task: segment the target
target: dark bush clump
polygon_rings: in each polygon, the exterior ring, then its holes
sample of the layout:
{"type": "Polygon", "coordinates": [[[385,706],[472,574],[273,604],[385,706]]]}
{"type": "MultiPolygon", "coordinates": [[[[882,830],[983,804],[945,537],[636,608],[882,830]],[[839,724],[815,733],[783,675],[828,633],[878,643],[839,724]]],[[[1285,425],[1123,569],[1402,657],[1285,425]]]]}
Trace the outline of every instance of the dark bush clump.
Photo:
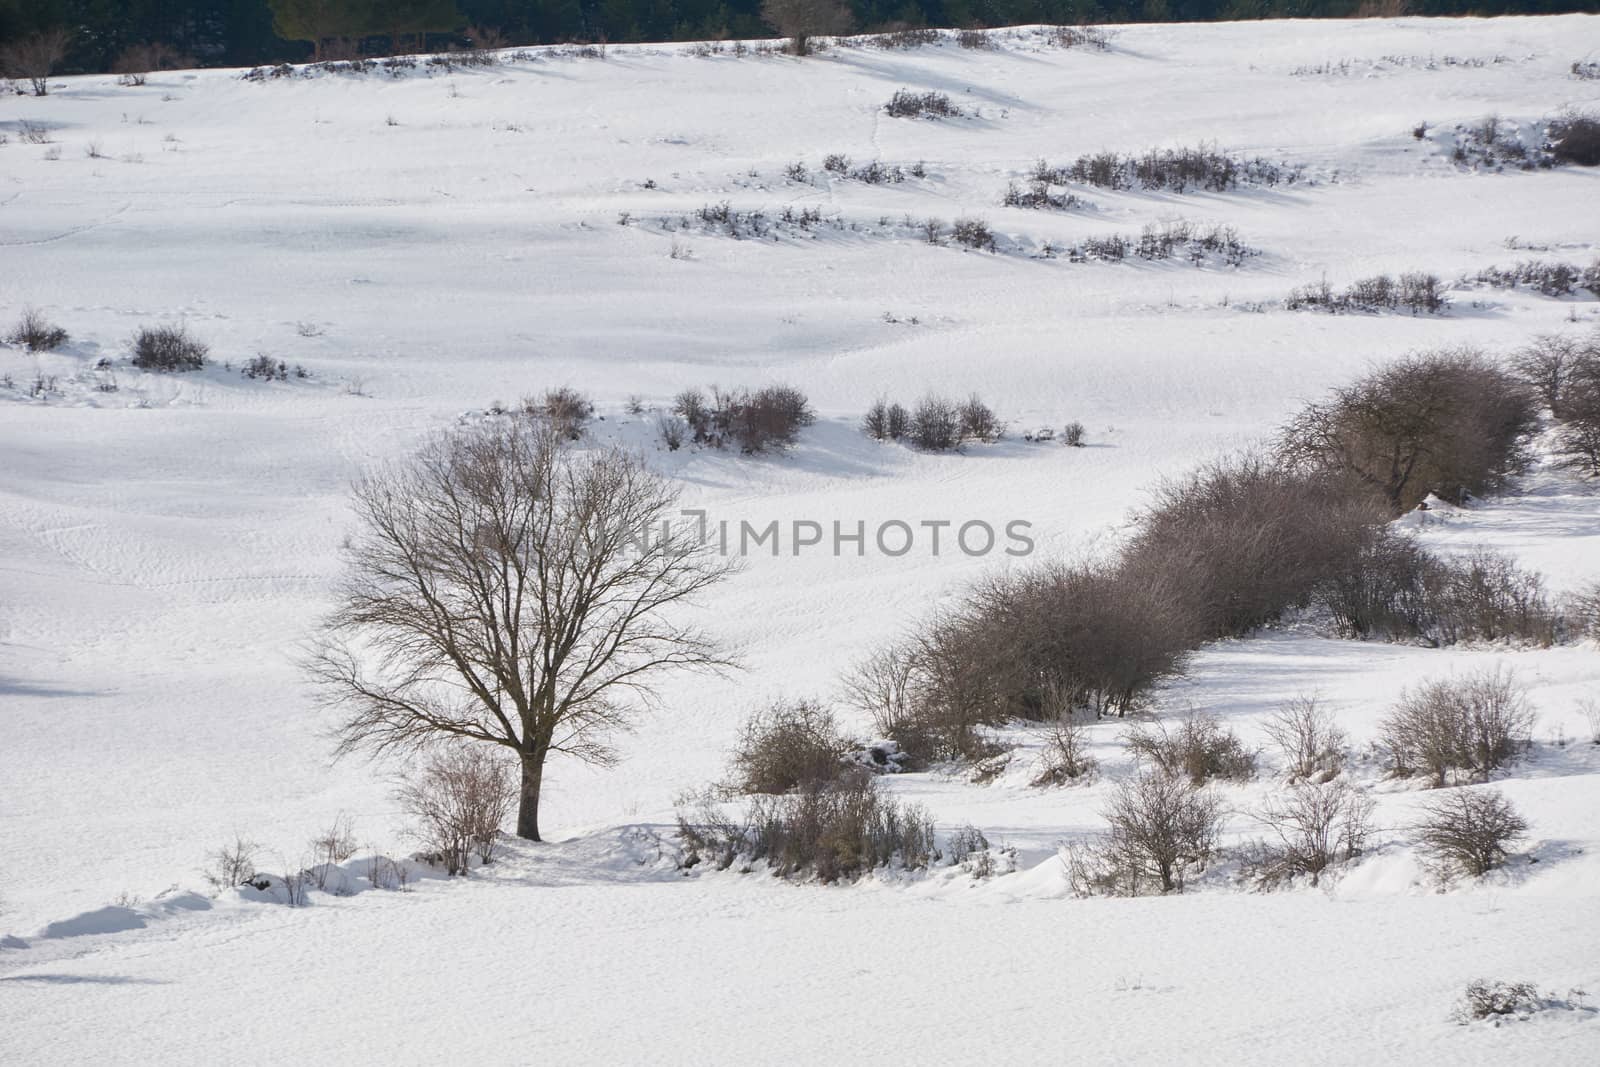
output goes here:
{"type": "Polygon", "coordinates": [[[1558,161],[1585,166],[1600,166],[1600,116],[1577,112],[1564,115],[1551,123],[1549,128],[1550,152],[1558,161]]]}
{"type": "Polygon", "coordinates": [[[7,343],[24,346],[31,351],[51,351],[66,343],[68,336],[66,331],[50,322],[36,309],[30,307],[25,309],[12,331],[6,338],[7,343]]]}
{"type": "Polygon", "coordinates": [[[169,372],[198,370],[205,365],[208,346],[191,337],[184,326],[143,327],[135,337],[132,364],[140,369],[169,372]]]}
{"type": "Polygon", "coordinates": [[[956,448],[961,442],[961,418],[959,406],[944,398],[930,395],[924,398],[911,410],[907,437],[912,444],[927,451],[944,451],[956,448]]]}
{"type": "Polygon", "coordinates": [[[1379,494],[1395,515],[1411,509],[1431,493],[1456,504],[1495,489],[1527,465],[1526,443],[1537,427],[1537,402],[1528,388],[1510,374],[1470,348],[1411,355],[1334,392],[1329,400],[1307,406],[1287,427],[1282,438],[1282,454],[1301,469],[1349,478],[1379,494]]]}
{"type": "Polygon", "coordinates": [[[1257,455],[1214,463],[1187,477],[1161,486],[1124,555],[1123,569],[1165,589],[1196,627],[1195,641],[1243,635],[1280,618],[1286,610],[1307,605],[1316,589],[1331,576],[1345,572],[1373,526],[1383,521],[1383,509],[1364,494],[1345,491],[1337,480],[1315,472],[1296,472],[1257,455]]]}
{"type": "Polygon", "coordinates": [[[684,390],[675,400],[673,414],[682,419],[697,444],[718,448],[733,444],[746,454],[785,451],[797,441],[801,430],[814,423],[815,417],[804,394],[791,386],[773,385],[753,391],[712,389],[710,400],[698,389],[684,390]]]}
{"type": "Polygon", "coordinates": [[[960,108],[954,105],[947,94],[931,91],[923,93],[917,93],[902,89],[897,91],[885,106],[885,111],[893,117],[960,117],[963,113],[960,108]]]}
{"type": "Polygon", "coordinates": [[[277,360],[264,353],[259,353],[242,368],[241,373],[246,377],[252,379],[275,380],[286,381],[289,376],[288,366],[285,361],[277,360]]]}
{"type": "Polygon", "coordinates": [[[967,247],[982,250],[995,251],[997,246],[995,236],[985,221],[977,218],[958,218],[952,226],[951,235],[956,242],[967,247]]]}
{"type": "Polygon", "coordinates": [[[1407,691],[1381,726],[1381,742],[1389,753],[1392,772],[1401,778],[1423,773],[1431,777],[1434,788],[1446,786],[1452,771],[1465,771],[1485,781],[1492,772],[1516,760],[1530,743],[1534,715],[1522,688],[1506,670],[1491,669],[1458,679],[1434,680],[1407,691]]]}
{"type": "Polygon", "coordinates": [[[797,790],[816,791],[833,784],[851,772],[845,758],[853,747],[840,731],[832,713],[820,704],[804,700],[790,703],[779,702],[755,713],[745,725],[730,758],[731,788],[746,794],[782,794],[797,790]]]}

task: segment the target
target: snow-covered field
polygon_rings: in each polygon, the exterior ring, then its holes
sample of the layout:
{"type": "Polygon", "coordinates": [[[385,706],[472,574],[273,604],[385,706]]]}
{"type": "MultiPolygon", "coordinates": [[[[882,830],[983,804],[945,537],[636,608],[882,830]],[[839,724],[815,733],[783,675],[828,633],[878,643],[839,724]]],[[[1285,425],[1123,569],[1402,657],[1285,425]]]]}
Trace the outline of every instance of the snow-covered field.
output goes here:
{"type": "MultiPolygon", "coordinates": [[[[1538,333],[1600,326],[1596,299],[1460,287],[1445,316],[1296,314],[1280,306],[1292,286],[1417,269],[1454,279],[1537,256],[1586,265],[1600,253],[1600,171],[1471,172],[1450,160],[1448,136],[1412,137],[1493,115],[1522,124],[1600,102],[1600,83],[1569,77],[1571,63],[1600,53],[1600,17],[1255,23],[1121,27],[1107,52],[1054,49],[1022,30],[997,50],[836,48],[816,59],[692,54],[688,46],[612,47],[603,60],[544,55],[487,69],[241,81],[238,72],[163,73],[134,88],[107,77],[63,78],[48,98],[0,97],[0,325],[32,304],[73,334],[57,354],[0,347],[0,1053],[4,1063],[233,1060],[754,1061],[1019,1058],[1025,1061],[1596,1062],[1600,1017],[1571,1009],[1500,1027],[1455,1025],[1448,1010],[1473,977],[1600,991],[1600,760],[1577,702],[1600,691],[1596,646],[1428,649],[1337,641],[1294,628],[1210,647],[1164,703],[1211,709],[1253,743],[1278,702],[1315,689],[1362,749],[1402,685],[1497,662],[1514,668],[1540,711],[1534,751],[1500,785],[1533,824],[1524,858],[1480,884],[1440,892],[1420,868],[1405,827],[1420,794],[1358,760],[1357,773],[1379,798],[1380,846],[1330,885],[1255,895],[1218,872],[1179,898],[1072,900],[1056,848],[1098,828],[1107,791],[1129,766],[1117,723],[1090,727],[1106,775],[1090,788],[1029,789],[1035,737],[996,782],[925,773],[886,780],[951,829],[969,822],[1016,850],[1017,872],[978,882],[957,869],[824,889],[729,873],[683,877],[668,861],[674,797],[716,777],[747,710],[776,696],[835,695],[841,669],[1002,558],[932,553],[757,557],[706,601],[705,622],[739,652],[741,672],[668,681],[611,771],[554,763],[543,819],[552,836],[465,880],[425,879],[409,893],[315,894],[303,910],[205,890],[204,855],[239,832],[288,864],[341,811],[373,850],[409,848],[385,766],[331,759],[330,714],[314,706],[294,659],[329,602],[353,475],[492,405],[561,384],[589,392],[605,417],[595,436],[637,444],[717,521],[1030,521],[1040,554],[1079,556],[1106,545],[1159,477],[1265,436],[1303,401],[1409,349],[1467,342],[1503,353],[1538,333]],[[1037,160],[1200,143],[1305,166],[1301,183],[1223,193],[1076,192],[1092,205],[1072,212],[1000,207],[1037,160]],[[686,385],[798,384],[822,416],[787,457],[658,449],[650,411],[686,385]],[[980,391],[1014,429],[1008,440],[958,456],[871,443],[855,427],[874,397],[980,391]],[[1257,254],[1241,265],[1073,262],[1041,251],[1178,217],[1233,225],[1257,254]],[[737,211],[817,208],[834,223],[761,241],[661,225],[726,200],[737,211]],[[149,376],[126,365],[134,329],[178,320],[211,346],[215,365],[192,375],[149,376]],[[926,244],[916,226],[928,218],[983,217],[1001,238],[999,254],[926,244]],[[965,118],[890,119],[881,107],[898,88],[949,93],[965,118]],[[897,184],[868,185],[822,172],[827,153],[926,171],[897,184]],[[238,372],[259,351],[307,369],[309,378],[261,383],[238,372]],[[1090,448],[1024,443],[1019,431],[1078,419],[1090,448]],[[27,143],[22,123],[47,128],[51,144],[27,143]]],[[[1429,514],[1422,536],[1440,547],[1500,547],[1565,591],[1600,577],[1600,491],[1544,468],[1504,499],[1429,514]]],[[[1281,783],[1269,754],[1260,780],[1224,791],[1241,813],[1281,783]]]]}

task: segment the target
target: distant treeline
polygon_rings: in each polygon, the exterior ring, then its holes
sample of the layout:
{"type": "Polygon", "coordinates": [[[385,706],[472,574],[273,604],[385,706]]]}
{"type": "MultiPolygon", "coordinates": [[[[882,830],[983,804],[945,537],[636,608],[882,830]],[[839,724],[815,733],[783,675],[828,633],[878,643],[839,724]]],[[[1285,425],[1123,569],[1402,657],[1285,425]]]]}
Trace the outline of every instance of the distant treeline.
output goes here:
{"type": "MultiPolygon", "coordinates": [[[[57,73],[109,71],[123,51],[138,45],[162,45],[200,65],[249,65],[311,58],[315,40],[326,50],[372,54],[456,48],[477,38],[492,45],[730,39],[749,39],[776,35],[761,17],[762,0],[0,0],[0,45],[42,30],[64,27],[73,32],[69,53],[57,73]]],[[[1384,15],[1497,15],[1600,11],[1600,0],[846,0],[856,30],[867,32],[924,27],[975,28],[1034,23],[1060,24],[1384,15]]]]}

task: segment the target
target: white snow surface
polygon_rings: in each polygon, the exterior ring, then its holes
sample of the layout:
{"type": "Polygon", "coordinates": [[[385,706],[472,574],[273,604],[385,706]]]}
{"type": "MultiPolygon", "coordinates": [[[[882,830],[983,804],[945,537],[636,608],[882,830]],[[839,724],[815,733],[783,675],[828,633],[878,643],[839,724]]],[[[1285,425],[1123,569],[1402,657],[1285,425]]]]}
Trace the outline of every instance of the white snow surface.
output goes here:
{"type": "MultiPolygon", "coordinates": [[[[688,46],[612,46],[603,61],[553,55],[451,73],[242,81],[237,71],[171,72],[125,88],[109,77],[58,78],[49,98],[0,98],[0,323],[32,304],[73,334],[56,354],[0,346],[0,1055],[4,1063],[289,1061],[678,1062],[934,1061],[1595,1063],[1600,1019],[1581,1006],[1499,1026],[1452,1023],[1450,1005],[1478,977],[1600,991],[1600,761],[1578,702],[1600,693],[1596,646],[1429,648],[1330,640],[1308,623],[1209,647],[1159,709],[1207,708],[1257,745],[1262,721],[1286,697],[1316,690],[1336,708],[1358,751],[1354,774],[1379,800],[1380,846],[1323,887],[1253,894],[1220,868],[1178,898],[1080,901],[1069,896],[1057,848],[1098,829],[1107,792],[1129,768],[1118,722],[1090,726],[1102,778],[1083,788],[1028,788],[1039,737],[1019,727],[1020,756],[989,785],[938,772],[885,778],[950,831],[970,822],[1016,853],[1016,871],[979,882],[956,868],[835,888],[673,869],[673,800],[719,776],[743,715],[774,696],[836,695],[840,670],[1004,557],[931,552],[757,556],[698,610],[744,667],[723,677],[670,678],[609,771],[554,763],[543,814],[552,843],[519,844],[465,880],[418,876],[412,891],[317,892],[298,910],[248,889],[213,896],[198,873],[206,853],[240,833],[291,865],[312,833],[348,812],[369,852],[410,850],[386,765],[331,760],[333,713],[314,704],[294,659],[330,602],[353,476],[490,407],[559,384],[588,391],[604,416],[592,436],[637,446],[716,521],[1030,521],[1040,556],[1103,551],[1158,479],[1266,437],[1303,401],[1416,347],[1469,343],[1503,353],[1539,334],[1600,326],[1595,299],[1461,286],[1445,316],[1293,314],[1277,304],[1293,285],[1417,269],[1451,279],[1535,257],[1586,264],[1600,254],[1600,171],[1470,172],[1412,129],[1600,106],[1600,84],[1568,76],[1571,62],[1600,53],[1600,16],[1517,19],[1315,21],[1118,27],[1109,52],[1051,49],[1022,29],[996,50],[835,48],[817,59],[692,54],[688,46]],[[1440,890],[1419,866],[1406,825],[1421,794],[1363,755],[1402,686],[1499,662],[1518,673],[1540,712],[1534,751],[1498,783],[1534,828],[1517,862],[1477,884],[1440,890]],[[998,206],[1037,160],[1200,143],[1306,166],[1305,182],[1216,193],[1079,192],[1093,208],[1059,213],[998,206]],[[778,382],[801,386],[821,416],[790,455],[764,458],[657,446],[653,411],[683,387],[778,382]],[[980,392],[1013,427],[1006,442],[941,456],[871,443],[855,427],[872,398],[980,392]],[[1074,263],[1038,251],[1178,217],[1233,225],[1259,254],[1242,264],[1074,263]],[[741,211],[815,207],[847,224],[764,242],[660,225],[722,200],[741,211]],[[181,321],[212,346],[213,366],[193,375],[149,376],[126,364],[138,326],[181,321]],[[927,244],[904,219],[984,217],[1002,238],[1000,255],[927,244]],[[927,177],[875,187],[821,173],[829,152],[906,167],[924,160],[927,177]],[[881,105],[900,88],[946,91],[967,116],[936,121],[888,118],[881,105]],[[1020,431],[1078,419],[1090,447],[1024,443],[1020,431]],[[258,351],[311,374],[268,384],[238,374],[258,351]],[[54,144],[25,143],[21,122],[47,126],[54,144]]],[[[1544,466],[1502,498],[1407,518],[1432,545],[1507,550],[1561,593],[1600,579],[1600,492],[1544,466]]],[[[1269,751],[1258,781],[1225,787],[1232,841],[1260,833],[1244,813],[1283,783],[1269,751]]]]}

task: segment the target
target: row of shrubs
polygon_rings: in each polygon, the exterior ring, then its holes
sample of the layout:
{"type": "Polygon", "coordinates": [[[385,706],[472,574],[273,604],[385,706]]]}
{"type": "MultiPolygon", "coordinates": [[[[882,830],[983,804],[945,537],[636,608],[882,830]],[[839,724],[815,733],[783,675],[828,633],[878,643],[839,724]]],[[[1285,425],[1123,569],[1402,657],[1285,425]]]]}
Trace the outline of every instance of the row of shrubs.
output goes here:
{"type": "Polygon", "coordinates": [[[888,103],[884,105],[884,111],[892,117],[932,118],[961,117],[964,113],[958,106],[954,105],[947,94],[933,91],[919,93],[904,89],[895,92],[888,103]]]}
{"type": "Polygon", "coordinates": [[[873,715],[879,732],[925,760],[982,759],[992,754],[982,728],[1018,719],[1053,722],[1080,711],[1123,716],[1160,682],[1183,671],[1193,650],[1208,640],[1248,634],[1296,609],[1318,608],[1346,635],[1442,645],[1469,640],[1516,640],[1547,644],[1570,630],[1535,576],[1488,552],[1448,559],[1429,553],[1388,521],[1433,495],[1456,503],[1495,489],[1527,463],[1526,442],[1537,426],[1538,405],[1530,388],[1512,373],[1474,352],[1456,350],[1417,354],[1366,376],[1292,419],[1271,451],[1218,461],[1159,487],[1120,553],[1089,563],[1049,563],[986,578],[860,665],[849,684],[858,705],[873,715]]]}
{"type": "MultiPolygon", "coordinates": [[[[1101,261],[1120,262],[1132,256],[1147,260],[1186,259],[1199,266],[1212,256],[1220,257],[1228,266],[1238,267],[1249,257],[1259,254],[1259,250],[1245,244],[1234,227],[1221,224],[1201,225],[1185,219],[1175,219],[1146,225],[1137,237],[1116,234],[1088,238],[1063,250],[1071,262],[1101,261]]],[[[1047,244],[1043,251],[1047,259],[1063,251],[1047,244]]]]}
{"type": "Polygon", "coordinates": [[[1436,314],[1442,312],[1448,304],[1442,281],[1435,275],[1423,272],[1405,272],[1396,278],[1385,273],[1358,280],[1343,290],[1335,291],[1324,278],[1320,282],[1292,289],[1284,304],[1290,310],[1321,310],[1334,313],[1350,311],[1379,312],[1405,309],[1414,314],[1436,314]]]}
{"type": "MultiPolygon", "coordinates": [[[[924,178],[927,174],[926,163],[919,161],[907,168],[896,165],[886,165],[877,159],[854,167],[849,157],[841,153],[830,153],[824,157],[821,169],[836,176],[868,184],[897,184],[905,181],[907,177],[924,178]]],[[[785,167],[786,180],[804,184],[811,183],[811,172],[803,161],[795,161],[785,167]]]]}
{"type": "Polygon", "coordinates": [[[1531,287],[1548,297],[1561,297],[1571,295],[1580,288],[1600,298],[1600,258],[1583,268],[1558,261],[1546,260],[1533,260],[1520,262],[1509,268],[1490,267],[1479,271],[1470,280],[1498,288],[1531,287]]]}
{"type": "Polygon", "coordinates": [[[1273,186],[1301,181],[1305,167],[1261,158],[1244,158],[1221,152],[1214,145],[1149,150],[1139,156],[1107,152],[1082,155],[1067,166],[1053,167],[1041,158],[1036,165],[1032,178],[1037,183],[1053,184],[1082,183],[1112,190],[1165,190],[1181,193],[1191,190],[1225,191],[1243,184],[1273,186]]]}
{"type": "Polygon", "coordinates": [[[909,409],[899,403],[880,398],[869,409],[862,421],[863,432],[875,441],[903,441],[925,451],[946,451],[957,449],[967,442],[994,442],[1003,436],[1004,426],[986,403],[975,392],[966,401],[956,402],[931,393],[909,409]]]}
{"type": "MultiPolygon", "coordinates": [[[[1072,845],[1063,856],[1071,886],[1080,895],[1135,895],[1181,891],[1186,877],[1217,858],[1224,807],[1207,784],[1215,780],[1243,780],[1254,776],[1255,756],[1213,718],[1191,713],[1175,728],[1138,728],[1125,737],[1141,770],[1119,785],[1102,812],[1109,829],[1098,837],[1072,845]]],[[[1292,788],[1267,799],[1251,817],[1270,834],[1237,850],[1241,875],[1266,890],[1303,876],[1314,886],[1325,872],[1362,854],[1372,833],[1373,800],[1340,776],[1345,738],[1328,712],[1312,698],[1299,698],[1278,711],[1266,728],[1283,753],[1292,788]]],[[[1429,773],[1435,786],[1444,786],[1456,772],[1482,782],[1530,746],[1533,717],[1522,690],[1505,671],[1491,670],[1460,679],[1430,681],[1406,693],[1382,726],[1382,740],[1395,776],[1429,773]]],[[[1526,833],[1527,824],[1498,790],[1454,787],[1421,804],[1421,817],[1412,825],[1423,860],[1441,880],[1481,875],[1505,862],[1511,846],[1526,833]]],[[[1062,723],[1053,736],[1084,730],[1078,724],[1062,723]]],[[[1056,784],[1042,776],[1034,784],[1056,784]]],[[[1046,772],[1060,764],[1046,760],[1046,772]]]]}
{"type": "MultiPolygon", "coordinates": [[[[940,859],[930,819],[918,808],[903,808],[874,788],[873,770],[905,768],[845,737],[831,712],[815,702],[778,703],[751,716],[734,747],[729,780],[678,816],[686,867],[709,861],[722,870],[739,863],[745,872],[763,859],[778,876],[850,880],[878,867],[923,868],[940,859]],[[754,797],[730,815],[723,800],[754,797]]],[[[1064,857],[1070,884],[1080,894],[1135,895],[1181,891],[1187,877],[1216,857],[1225,809],[1209,785],[1216,780],[1248,780],[1256,773],[1256,755],[1209,715],[1190,713],[1172,730],[1159,723],[1124,735],[1139,770],[1116,787],[1103,811],[1108,831],[1069,848],[1064,857]]],[[[1312,698],[1301,698],[1281,708],[1267,730],[1282,750],[1291,788],[1268,798],[1252,817],[1271,834],[1239,849],[1242,875],[1262,889],[1304,876],[1314,885],[1328,869],[1362,854],[1372,833],[1372,799],[1340,776],[1345,739],[1329,712],[1312,698]]],[[[1407,693],[1382,727],[1394,774],[1429,773],[1438,787],[1457,769],[1483,781],[1529,746],[1533,716],[1520,689],[1506,672],[1488,671],[1459,680],[1433,681],[1407,693]]],[[[1452,788],[1425,804],[1415,827],[1421,852],[1441,877],[1480,875],[1503,862],[1528,825],[1497,791],[1452,788]]],[[[1034,786],[1084,779],[1095,772],[1079,723],[1058,721],[1034,786]]],[[[983,834],[969,828],[951,837],[952,862],[965,863],[974,851],[989,849],[983,834]]]]}
{"type": "Polygon", "coordinates": [[[801,430],[815,422],[815,415],[802,391],[788,385],[772,385],[753,390],[742,389],[726,390],[713,386],[708,393],[692,388],[679,393],[671,409],[657,419],[657,432],[664,446],[675,452],[687,442],[718,449],[733,446],[746,455],[785,451],[797,441],[801,430]]]}

